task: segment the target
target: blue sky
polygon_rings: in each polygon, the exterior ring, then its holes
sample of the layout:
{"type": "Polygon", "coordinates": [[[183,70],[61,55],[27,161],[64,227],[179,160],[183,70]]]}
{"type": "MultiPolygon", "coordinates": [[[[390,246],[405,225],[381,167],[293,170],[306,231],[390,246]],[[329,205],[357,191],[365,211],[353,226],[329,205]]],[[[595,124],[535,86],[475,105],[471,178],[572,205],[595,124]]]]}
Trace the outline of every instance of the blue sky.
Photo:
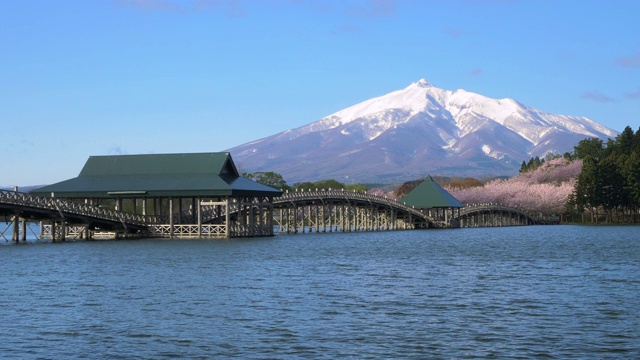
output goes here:
{"type": "Polygon", "coordinates": [[[423,78],[442,89],[463,89],[494,98],[510,98],[547,112],[587,117],[621,132],[627,124],[637,131],[640,123],[640,1],[538,0],[352,0],[336,1],[286,0],[0,0],[0,120],[2,165],[0,185],[29,185],[50,183],[76,177],[90,155],[221,151],[314,121],[356,103],[397,90],[423,78]]]}

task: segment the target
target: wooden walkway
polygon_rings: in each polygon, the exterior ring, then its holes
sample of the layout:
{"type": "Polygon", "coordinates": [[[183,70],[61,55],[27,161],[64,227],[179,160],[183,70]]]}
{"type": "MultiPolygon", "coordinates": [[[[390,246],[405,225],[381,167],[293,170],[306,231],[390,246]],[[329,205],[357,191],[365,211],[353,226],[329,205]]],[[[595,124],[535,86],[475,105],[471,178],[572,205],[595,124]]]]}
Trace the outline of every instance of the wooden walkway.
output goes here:
{"type": "Polygon", "coordinates": [[[76,224],[86,224],[90,222],[108,229],[117,229],[138,230],[146,228],[148,224],[158,220],[158,218],[114,211],[96,206],[69,201],[62,199],[35,196],[25,193],[12,191],[0,190],[0,214],[6,221],[10,217],[13,224],[12,233],[12,239],[16,242],[19,238],[26,239],[26,222],[47,220],[53,224],[49,229],[57,229],[41,235],[50,237],[55,241],[57,235],[63,240],[67,232],[62,230],[68,227],[75,236],[84,235],[77,233],[88,229],[80,230],[76,224]],[[22,225],[18,225],[22,218],[22,225]]]}

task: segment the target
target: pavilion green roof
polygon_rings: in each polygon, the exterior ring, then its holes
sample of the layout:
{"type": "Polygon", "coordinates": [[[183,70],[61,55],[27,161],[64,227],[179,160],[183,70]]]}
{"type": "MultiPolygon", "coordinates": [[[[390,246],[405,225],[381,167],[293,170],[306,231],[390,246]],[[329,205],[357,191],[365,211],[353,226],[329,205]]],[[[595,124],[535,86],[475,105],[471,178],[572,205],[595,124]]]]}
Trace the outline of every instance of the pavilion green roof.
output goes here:
{"type": "Polygon", "coordinates": [[[421,209],[434,208],[462,208],[464,205],[434,181],[432,177],[430,176],[399,201],[406,204],[406,205],[421,209]]]}
{"type": "Polygon", "coordinates": [[[240,176],[229,152],[213,153],[152,154],[138,155],[91,156],[85,164],[78,177],[40,188],[31,192],[35,194],[48,196],[54,193],[56,197],[69,197],[78,198],[126,196],[130,197],[153,196],[162,197],[171,196],[180,197],[203,196],[279,196],[281,191],[258,183],[240,176]]]}

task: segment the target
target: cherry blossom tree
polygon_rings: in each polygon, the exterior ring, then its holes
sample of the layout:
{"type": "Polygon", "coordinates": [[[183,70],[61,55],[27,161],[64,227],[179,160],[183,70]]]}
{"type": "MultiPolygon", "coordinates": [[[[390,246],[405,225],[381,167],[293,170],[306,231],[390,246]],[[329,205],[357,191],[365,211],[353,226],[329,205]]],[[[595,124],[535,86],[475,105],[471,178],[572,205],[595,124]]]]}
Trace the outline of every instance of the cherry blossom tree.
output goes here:
{"type": "Polygon", "coordinates": [[[533,213],[545,214],[560,213],[564,211],[568,197],[573,191],[582,166],[582,160],[569,160],[565,158],[557,158],[545,162],[534,171],[524,173],[509,179],[499,179],[491,181],[479,187],[461,189],[452,187],[445,187],[445,189],[460,201],[466,204],[485,203],[492,203],[515,207],[533,213]]]}

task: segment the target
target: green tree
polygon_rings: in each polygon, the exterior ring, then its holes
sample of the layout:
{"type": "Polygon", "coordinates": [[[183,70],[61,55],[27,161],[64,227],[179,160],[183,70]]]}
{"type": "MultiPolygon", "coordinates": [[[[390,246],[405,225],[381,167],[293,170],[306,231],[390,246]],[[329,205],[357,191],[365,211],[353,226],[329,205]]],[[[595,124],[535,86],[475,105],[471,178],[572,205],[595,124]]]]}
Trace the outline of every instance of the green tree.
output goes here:
{"type": "MultiPolygon", "coordinates": [[[[577,207],[576,194],[574,191],[573,193],[569,194],[565,206],[565,212],[567,216],[572,216],[576,214],[576,211],[581,212],[584,210],[577,207]]],[[[572,220],[567,220],[570,221],[572,220]]]]}
{"type": "Polygon", "coordinates": [[[630,126],[627,126],[616,138],[616,142],[617,152],[624,154],[631,154],[634,141],[634,133],[630,126]]]}
{"type": "Polygon", "coordinates": [[[591,156],[596,162],[603,156],[604,152],[603,145],[603,141],[598,138],[588,138],[580,141],[577,146],[574,147],[574,154],[577,159],[584,159],[588,156],[591,156]]]}
{"type": "Polygon", "coordinates": [[[640,126],[639,128],[635,133],[633,138],[631,152],[635,152],[639,154],[640,156],[640,126]]]}
{"type": "Polygon", "coordinates": [[[305,189],[303,190],[311,189],[315,189],[316,187],[314,183],[312,182],[301,182],[299,183],[295,183],[292,187],[292,189],[305,189]]]}
{"type": "Polygon", "coordinates": [[[603,201],[601,197],[601,192],[600,175],[598,165],[595,159],[588,154],[583,160],[582,169],[575,188],[575,198],[576,204],[579,210],[588,209],[592,216],[592,223],[593,221],[593,214],[597,207],[602,205],[603,201]]]}
{"type": "Polygon", "coordinates": [[[350,184],[345,186],[345,189],[348,190],[356,191],[361,192],[365,192],[369,190],[369,187],[365,185],[361,184],[350,184]]]}
{"type": "Polygon", "coordinates": [[[627,204],[630,208],[635,210],[632,214],[637,214],[638,207],[640,206],[640,155],[636,152],[632,152],[627,158],[622,168],[622,173],[625,179],[625,191],[627,204]]]}
{"type": "Polygon", "coordinates": [[[318,189],[326,189],[324,190],[333,189],[341,189],[345,188],[345,185],[333,179],[328,179],[330,180],[325,180],[317,181],[315,184],[318,189]]]}
{"type": "Polygon", "coordinates": [[[628,125],[615,139],[608,139],[605,148],[602,140],[595,138],[582,140],[574,149],[574,157],[583,160],[582,169],[575,187],[575,198],[576,208],[580,211],[587,207],[592,214],[603,208],[607,216],[607,221],[613,221],[613,215],[618,215],[622,211],[622,220],[626,222],[628,214],[632,214],[636,222],[640,203],[640,129],[634,133],[628,125]]]}
{"type": "Polygon", "coordinates": [[[314,182],[303,182],[294,184],[293,189],[313,190],[318,189],[320,190],[323,189],[327,190],[330,189],[334,190],[339,189],[344,189],[351,190],[367,192],[369,189],[365,184],[354,184],[346,185],[333,179],[328,180],[322,180],[314,182]]]}
{"type": "Polygon", "coordinates": [[[265,172],[243,173],[242,176],[244,177],[257,182],[264,185],[283,190],[289,189],[289,187],[281,174],[275,172],[269,171],[270,172],[265,172]]]}
{"type": "Polygon", "coordinates": [[[611,211],[621,206],[625,203],[624,188],[625,181],[616,160],[616,155],[614,153],[605,158],[598,164],[600,177],[599,181],[601,185],[601,192],[602,206],[608,215],[609,221],[612,221],[611,216],[611,211]]]}

